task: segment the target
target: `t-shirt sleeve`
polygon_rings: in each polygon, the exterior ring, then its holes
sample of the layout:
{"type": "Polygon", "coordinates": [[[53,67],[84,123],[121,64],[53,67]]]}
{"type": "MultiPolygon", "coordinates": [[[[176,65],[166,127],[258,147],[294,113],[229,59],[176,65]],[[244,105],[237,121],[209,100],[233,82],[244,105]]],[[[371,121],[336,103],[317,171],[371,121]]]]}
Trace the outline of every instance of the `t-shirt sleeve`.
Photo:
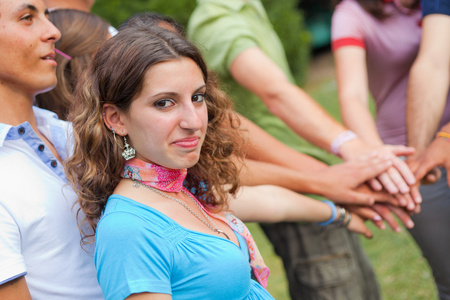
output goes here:
{"type": "Polygon", "coordinates": [[[95,262],[97,270],[97,277],[103,293],[106,299],[124,299],[134,293],[150,292],[157,293],[171,294],[171,288],[170,279],[172,267],[172,257],[171,252],[173,248],[158,229],[153,230],[146,221],[133,214],[124,212],[116,212],[107,215],[99,222],[96,235],[96,243],[95,262]]]}
{"type": "Polygon", "coordinates": [[[247,24],[238,11],[235,11],[230,8],[213,4],[206,4],[198,7],[191,16],[189,22],[187,30],[189,39],[198,45],[209,64],[209,68],[214,70],[221,76],[229,76],[229,68],[236,57],[245,50],[249,48],[258,46],[254,36],[247,24]]]}
{"type": "Polygon", "coordinates": [[[334,51],[343,46],[357,46],[365,49],[363,24],[362,19],[364,16],[362,9],[356,1],[345,1],[345,0],[338,5],[337,6],[332,17],[331,35],[332,49],[334,51]]]}
{"type": "Polygon", "coordinates": [[[0,285],[17,278],[26,275],[26,267],[21,251],[21,237],[19,228],[14,218],[13,217],[2,203],[0,203],[0,285]]]}
{"type": "Polygon", "coordinates": [[[423,17],[424,17],[430,14],[443,14],[449,16],[450,16],[450,1],[446,0],[422,0],[421,3],[423,13],[423,17]]]}

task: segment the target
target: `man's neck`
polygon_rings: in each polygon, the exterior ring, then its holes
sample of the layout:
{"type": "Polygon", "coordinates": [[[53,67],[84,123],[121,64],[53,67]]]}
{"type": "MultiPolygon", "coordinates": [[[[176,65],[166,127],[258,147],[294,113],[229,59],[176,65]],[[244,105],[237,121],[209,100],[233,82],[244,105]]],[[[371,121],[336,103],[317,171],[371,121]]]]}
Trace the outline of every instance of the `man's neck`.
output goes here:
{"type": "Polygon", "coordinates": [[[37,124],[33,109],[34,96],[29,96],[23,93],[18,93],[18,92],[0,88],[0,123],[16,126],[25,122],[28,121],[35,132],[47,146],[56,158],[60,161],[62,161],[58,153],[52,143],[45,136],[41,134],[37,127],[37,124]]]}
{"type": "Polygon", "coordinates": [[[34,101],[33,97],[17,91],[5,89],[0,89],[0,123],[9,124],[9,125],[16,126],[24,122],[28,121],[33,128],[33,129],[37,131],[37,125],[32,106],[34,101]]]}

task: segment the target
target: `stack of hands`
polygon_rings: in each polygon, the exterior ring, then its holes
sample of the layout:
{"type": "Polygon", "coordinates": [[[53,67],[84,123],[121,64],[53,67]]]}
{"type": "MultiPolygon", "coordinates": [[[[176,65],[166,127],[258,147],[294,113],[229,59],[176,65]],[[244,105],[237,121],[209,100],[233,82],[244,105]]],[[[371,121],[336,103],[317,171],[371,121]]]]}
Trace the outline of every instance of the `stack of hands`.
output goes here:
{"type": "Polygon", "coordinates": [[[442,166],[449,170],[450,166],[450,143],[448,138],[438,136],[424,152],[417,154],[414,148],[410,147],[385,145],[380,147],[372,147],[362,144],[359,140],[350,141],[342,146],[340,154],[346,162],[328,168],[321,171],[325,182],[330,182],[329,194],[323,193],[326,197],[343,206],[354,215],[348,229],[360,233],[367,237],[372,237],[372,233],[363,222],[370,219],[378,228],[385,230],[385,222],[396,232],[400,232],[401,228],[394,215],[408,228],[412,228],[414,224],[410,216],[419,213],[422,200],[419,190],[420,184],[432,184],[440,179],[440,172],[437,166],[442,166]]]}

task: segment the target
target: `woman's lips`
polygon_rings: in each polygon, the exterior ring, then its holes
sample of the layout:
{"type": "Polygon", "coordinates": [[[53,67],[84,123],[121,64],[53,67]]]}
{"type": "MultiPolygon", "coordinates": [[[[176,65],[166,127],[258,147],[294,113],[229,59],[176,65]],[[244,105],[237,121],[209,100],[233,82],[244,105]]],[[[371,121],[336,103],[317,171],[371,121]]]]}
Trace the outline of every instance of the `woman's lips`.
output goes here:
{"type": "Polygon", "coordinates": [[[186,138],[177,140],[174,142],[172,143],[174,144],[181,147],[186,148],[193,148],[198,146],[200,139],[199,137],[188,137],[190,138],[186,138]]]}

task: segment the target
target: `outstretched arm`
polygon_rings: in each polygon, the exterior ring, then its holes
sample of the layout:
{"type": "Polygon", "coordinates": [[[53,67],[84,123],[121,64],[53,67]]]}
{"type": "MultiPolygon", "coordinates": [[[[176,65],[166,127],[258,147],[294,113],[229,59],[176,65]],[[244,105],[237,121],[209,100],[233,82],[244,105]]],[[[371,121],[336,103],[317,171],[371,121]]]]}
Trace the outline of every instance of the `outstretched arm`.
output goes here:
{"type": "Polygon", "coordinates": [[[431,14],[424,17],[422,25],[422,38],[418,56],[415,61],[411,69],[408,85],[407,104],[407,135],[408,145],[415,147],[417,151],[417,156],[421,154],[431,142],[437,129],[443,113],[446,102],[449,89],[450,75],[450,16],[441,14],[431,14]]]}
{"type": "Polygon", "coordinates": [[[299,152],[291,148],[278,140],[249,120],[242,116],[236,113],[240,120],[242,129],[245,136],[245,142],[243,146],[243,149],[247,158],[254,160],[286,167],[292,169],[304,171],[322,170],[327,167],[327,165],[305,154],[299,152]]]}
{"type": "MultiPolygon", "coordinates": [[[[377,177],[379,180],[388,191],[394,194],[404,194],[409,192],[408,184],[414,184],[415,180],[407,165],[397,157],[397,153],[390,147],[384,145],[379,135],[373,118],[368,107],[368,99],[369,95],[367,74],[366,57],[366,51],[363,47],[349,45],[340,47],[334,51],[336,66],[338,89],[342,118],[345,125],[358,134],[365,143],[374,147],[383,155],[392,159],[393,163],[393,167],[389,168],[386,172],[377,177]]],[[[412,195],[416,202],[420,202],[420,196],[416,188],[411,189],[412,195]]],[[[355,141],[351,141],[343,145],[343,157],[347,155],[347,147],[355,141]]],[[[381,188],[378,182],[371,180],[371,186],[377,190],[381,188]]],[[[409,201],[410,209],[414,209],[414,203],[409,201]]],[[[405,148],[406,152],[411,151],[405,148]]],[[[400,149],[405,147],[400,146],[400,149]]]]}
{"type": "MultiPolygon", "coordinates": [[[[266,222],[270,223],[281,222],[324,222],[332,217],[332,212],[330,207],[323,202],[315,200],[280,187],[267,185],[265,186],[243,187],[235,198],[230,197],[229,206],[230,210],[240,219],[245,222],[266,222]]],[[[351,219],[347,229],[362,234],[371,238],[372,234],[359,216],[355,215],[351,219]]]]}
{"type": "Polygon", "coordinates": [[[257,47],[251,47],[241,52],[233,61],[229,70],[234,79],[241,85],[258,96],[265,104],[271,113],[277,116],[281,119],[298,134],[323,149],[330,150],[330,146],[335,137],[336,137],[346,129],[335,120],[318,104],[306,93],[302,89],[291,83],[281,69],[257,47]]]}
{"type": "Polygon", "coordinates": [[[246,134],[244,148],[246,156],[245,165],[241,173],[241,181],[243,185],[261,185],[268,184],[281,186],[297,192],[322,195],[339,203],[363,204],[369,205],[376,201],[384,202],[394,199],[383,192],[376,192],[360,187],[364,182],[379,175],[388,169],[392,162],[387,158],[382,158],[378,155],[374,155],[365,159],[354,160],[329,167],[325,164],[309,156],[296,151],[277,140],[253,123],[238,114],[241,122],[241,127],[246,134]]]}
{"type": "Polygon", "coordinates": [[[384,192],[376,192],[362,187],[363,183],[368,180],[387,170],[392,164],[389,159],[385,159],[374,156],[364,160],[347,162],[332,166],[319,170],[305,170],[301,171],[263,162],[246,159],[240,175],[242,184],[250,186],[261,185],[275,185],[289,189],[296,192],[321,195],[340,204],[350,204],[371,205],[375,202],[386,202],[398,204],[395,198],[384,192]]]}
{"type": "MultiPolygon", "coordinates": [[[[347,129],[336,121],[319,105],[300,88],[291,83],[279,67],[274,63],[257,47],[252,47],[243,51],[235,58],[230,67],[230,72],[237,82],[250,91],[259,96],[273,114],[279,117],[297,133],[320,147],[329,150],[333,140],[347,129]]],[[[394,154],[390,157],[395,160],[394,168],[380,177],[382,183],[390,193],[409,192],[408,184],[415,183],[414,177],[404,163],[396,158],[394,154]]],[[[352,160],[367,156],[377,148],[364,142],[360,138],[356,139],[344,144],[342,148],[342,154],[345,160],[352,160]]],[[[382,189],[380,184],[378,190],[382,189]]]]}

